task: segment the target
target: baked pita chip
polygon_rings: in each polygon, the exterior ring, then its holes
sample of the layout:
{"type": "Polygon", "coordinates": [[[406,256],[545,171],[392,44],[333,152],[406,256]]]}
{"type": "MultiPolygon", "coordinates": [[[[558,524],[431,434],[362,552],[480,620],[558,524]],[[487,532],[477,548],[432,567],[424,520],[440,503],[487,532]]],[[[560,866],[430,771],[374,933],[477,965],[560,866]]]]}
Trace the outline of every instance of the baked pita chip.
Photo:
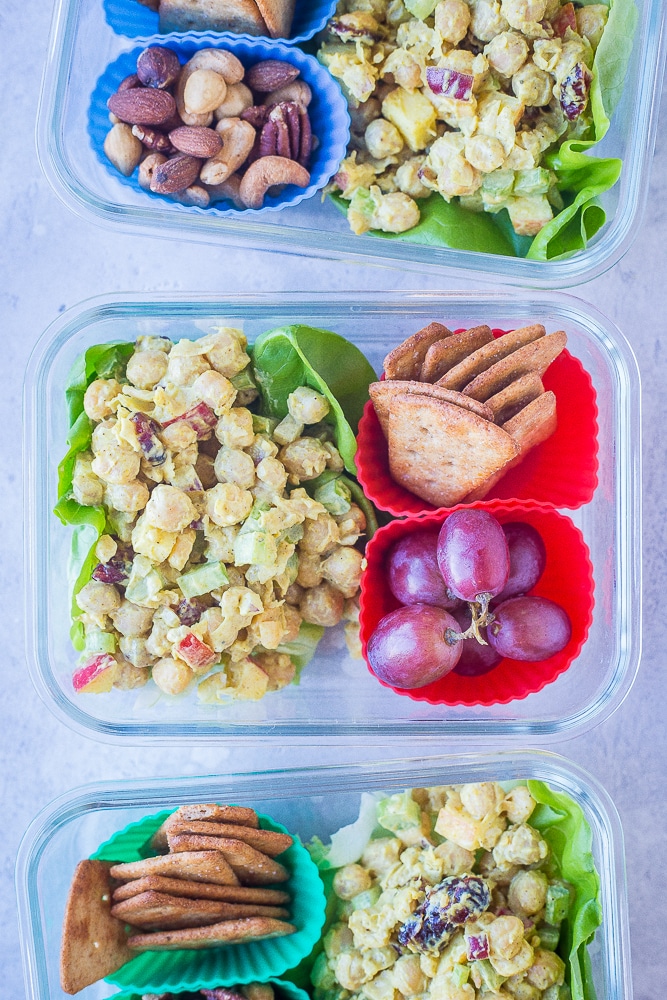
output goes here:
{"type": "Polygon", "coordinates": [[[422,364],[428,350],[435,342],[452,336],[452,332],[445,326],[437,322],[432,322],[392,350],[384,359],[384,370],[386,379],[419,379],[422,364]]]}
{"type": "Polygon", "coordinates": [[[137,861],[114,865],[111,870],[111,876],[123,882],[147,876],[157,875],[216,884],[237,886],[240,881],[222,854],[217,850],[201,850],[153,857],[137,861]]]}
{"type": "Polygon", "coordinates": [[[222,837],[240,840],[270,857],[275,857],[291,847],[294,842],[290,835],[271,830],[257,829],[229,824],[207,821],[185,820],[175,820],[168,829],[168,835],[185,834],[199,834],[207,836],[222,837]]]}
{"type": "Polygon", "coordinates": [[[197,950],[293,934],[297,929],[293,924],[272,918],[262,917],[253,917],[227,921],[204,927],[136,935],[129,937],[129,946],[136,951],[159,950],[197,950]]]}
{"type": "Polygon", "coordinates": [[[503,424],[503,428],[516,442],[520,447],[522,457],[534,447],[543,442],[555,432],[557,426],[556,399],[554,392],[547,391],[530,403],[510,420],[503,424]]]}
{"type": "Polygon", "coordinates": [[[491,328],[486,325],[482,325],[469,329],[433,344],[428,350],[421,368],[420,377],[421,381],[433,383],[444,376],[451,368],[458,364],[475,351],[494,340],[491,328]]]}
{"type": "Polygon", "coordinates": [[[268,885],[289,880],[289,873],[283,865],[240,840],[196,834],[174,834],[168,832],[169,851],[176,853],[205,851],[219,851],[241,882],[247,885],[268,885]]]}
{"type": "Polygon", "coordinates": [[[485,401],[505,388],[513,381],[531,371],[541,376],[566,346],[568,336],[562,331],[557,331],[534,342],[527,344],[501,360],[480,374],[462,389],[464,394],[481,401],[485,401]]]}
{"type": "Polygon", "coordinates": [[[111,914],[111,900],[113,885],[110,873],[111,863],[94,860],[84,860],[78,864],[73,877],[66,905],[63,927],[60,960],[60,974],[62,990],[71,996],[116,971],[134,956],[128,946],[124,924],[111,914]]]}
{"type": "Polygon", "coordinates": [[[513,381],[504,389],[487,400],[486,404],[493,413],[494,422],[501,426],[519,412],[525,406],[544,392],[544,386],[538,374],[534,372],[530,372],[513,381]]]}
{"type": "Polygon", "coordinates": [[[256,36],[267,35],[268,29],[255,0],[160,0],[159,11],[159,33],[198,31],[228,31],[235,34],[248,34],[256,36]]]}
{"type": "Polygon", "coordinates": [[[280,918],[289,916],[288,910],[278,907],[268,907],[251,904],[234,904],[221,901],[176,897],[153,891],[148,891],[115,904],[111,909],[112,916],[142,930],[158,931],[203,926],[225,920],[259,916],[280,918]]]}
{"type": "Polygon", "coordinates": [[[462,391],[473,379],[499,361],[527,344],[544,337],[546,332],[542,325],[536,324],[515,330],[493,340],[468,356],[448,371],[437,383],[447,388],[462,391]]]}
{"type": "Polygon", "coordinates": [[[255,0],[272,38],[289,38],[295,9],[295,0],[255,0]]]}
{"type": "Polygon", "coordinates": [[[440,399],[404,393],[392,402],[389,420],[388,443],[390,472],[395,481],[418,496],[438,507],[455,505],[490,476],[504,468],[519,454],[519,447],[509,434],[491,422],[470,411],[440,399]]]}
{"type": "Polygon", "coordinates": [[[290,902],[290,895],[284,891],[261,887],[231,886],[218,885],[160,876],[146,876],[132,881],[120,886],[113,893],[113,902],[119,902],[144,892],[153,891],[165,893],[169,895],[197,899],[208,899],[240,904],[251,904],[277,907],[290,902]]]}
{"type": "Polygon", "coordinates": [[[440,398],[455,405],[459,405],[485,419],[492,420],[492,414],[488,407],[460,393],[445,389],[440,386],[416,381],[385,380],[369,385],[369,392],[379,421],[386,436],[388,431],[389,412],[392,399],[398,394],[406,392],[410,394],[440,398]]]}
{"type": "Polygon", "coordinates": [[[234,806],[222,806],[214,804],[195,804],[180,807],[166,819],[150,840],[151,847],[158,852],[164,852],[168,851],[167,831],[173,824],[183,821],[206,821],[233,824],[237,826],[248,826],[256,829],[260,827],[256,811],[248,807],[234,806]]]}

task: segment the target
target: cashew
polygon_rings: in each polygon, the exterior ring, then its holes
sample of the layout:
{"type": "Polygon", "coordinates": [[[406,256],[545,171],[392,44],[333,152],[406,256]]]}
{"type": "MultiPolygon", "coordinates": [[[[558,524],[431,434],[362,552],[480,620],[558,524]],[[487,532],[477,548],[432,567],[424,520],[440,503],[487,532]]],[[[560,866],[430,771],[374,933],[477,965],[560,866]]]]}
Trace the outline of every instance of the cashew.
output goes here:
{"type": "Polygon", "coordinates": [[[218,49],[209,48],[200,50],[194,54],[186,65],[191,72],[197,69],[210,69],[221,75],[228,85],[239,83],[243,79],[245,71],[243,66],[239,59],[230,52],[218,49]]]}
{"type": "Polygon", "coordinates": [[[184,95],[186,85],[191,75],[194,73],[195,69],[190,67],[190,63],[187,63],[182,69],[173,91],[173,95],[176,102],[178,113],[184,124],[191,126],[202,126],[207,127],[213,122],[213,116],[212,112],[200,114],[190,113],[186,111],[184,95]]]}
{"type": "Polygon", "coordinates": [[[299,164],[283,157],[273,156],[266,156],[257,160],[249,166],[241,181],[239,192],[241,200],[247,208],[261,208],[264,198],[269,188],[275,185],[294,184],[302,188],[307,186],[310,180],[310,173],[299,164]]]}
{"type": "Polygon", "coordinates": [[[167,157],[160,153],[151,153],[144,158],[139,167],[138,181],[141,187],[146,190],[151,190],[151,182],[155,169],[162,164],[166,162],[167,157]]]}
{"type": "Polygon", "coordinates": [[[288,101],[296,102],[302,108],[306,109],[312,100],[312,92],[310,87],[304,80],[298,79],[266,95],[262,103],[264,105],[270,105],[288,101]]]}
{"type": "Polygon", "coordinates": [[[224,78],[213,70],[207,69],[195,69],[188,77],[185,85],[183,96],[186,112],[190,114],[206,114],[212,112],[225,100],[227,88],[224,78]]]}
{"type": "Polygon", "coordinates": [[[253,105],[254,99],[251,91],[244,83],[238,83],[228,86],[226,96],[223,102],[214,111],[215,119],[219,120],[230,117],[239,117],[242,111],[253,105]]]}
{"type": "Polygon", "coordinates": [[[184,205],[205,208],[209,206],[210,202],[210,195],[206,188],[199,184],[194,184],[185,190],[175,194],[171,195],[171,199],[184,205]]]}
{"type": "Polygon", "coordinates": [[[220,135],[223,145],[219,153],[205,162],[200,173],[200,179],[204,184],[217,185],[223,183],[244,163],[253,147],[256,136],[255,130],[249,123],[237,118],[226,118],[217,123],[216,130],[220,135]]]}
{"type": "Polygon", "coordinates": [[[103,148],[106,156],[119,172],[126,176],[130,176],[140,161],[143,150],[141,142],[133,135],[131,125],[119,123],[113,125],[105,139],[103,148]]]}
{"type": "Polygon", "coordinates": [[[245,207],[239,195],[240,179],[239,175],[234,174],[225,181],[220,184],[207,186],[206,190],[208,191],[211,203],[222,201],[232,201],[237,208],[243,208],[245,207]]]}

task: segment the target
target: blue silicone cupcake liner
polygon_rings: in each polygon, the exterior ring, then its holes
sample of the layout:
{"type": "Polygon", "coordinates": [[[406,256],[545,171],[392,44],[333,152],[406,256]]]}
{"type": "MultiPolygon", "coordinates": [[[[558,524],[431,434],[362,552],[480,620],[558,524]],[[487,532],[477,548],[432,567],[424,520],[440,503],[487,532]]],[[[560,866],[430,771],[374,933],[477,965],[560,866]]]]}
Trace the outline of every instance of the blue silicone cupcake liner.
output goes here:
{"type": "MultiPolygon", "coordinates": [[[[136,0],[103,0],[105,16],[110,27],[118,34],[134,38],[142,38],[159,34],[159,17],[157,13],[136,0]]],[[[335,12],[337,0],[296,0],[294,16],[289,37],[281,40],[295,45],[307,41],[324,28],[325,24],[335,12]]],[[[213,33],[216,39],[224,41],[235,38],[252,39],[249,35],[237,35],[227,32],[213,33]]]]}
{"type": "MultiPolygon", "coordinates": [[[[193,989],[244,984],[276,977],[295,967],[310,954],[320,937],[325,917],[325,894],[317,867],[298,838],[294,836],[294,843],[277,859],[289,870],[289,881],[281,884],[291,895],[289,921],[297,927],[296,932],[290,935],[200,950],[143,951],[114,973],[106,977],[106,981],[122,988],[131,994],[151,992],[182,992],[193,989]]],[[[121,862],[135,861],[155,855],[149,844],[151,837],[173,810],[166,810],[130,824],[102,844],[91,857],[98,860],[121,862]]],[[[257,813],[261,828],[288,833],[286,828],[265,815],[257,813]]],[[[289,996],[285,1000],[303,1000],[289,996]]]]}
{"type": "Polygon", "coordinates": [[[149,202],[157,198],[173,207],[173,211],[199,215],[242,216],[279,211],[304,201],[326,186],[346,154],[350,124],[346,101],[338,84],[314,57],[283,43],[243,37],[228,37],[222,42],[222,36],[212,33],[191,33],[149,37],[139,46],[122,54],[108,66],[98,81],[92,95],[88,119],[88,134],[96,156],[111,176],[143,196],[149,202]],[[230,202],[206,208],[181,205],[164,196],[145,191],[138,184],[138,169],[128,178],[119,173],[103,153],[104,141],[111,127],[107,102],[125,77],[135,72],[137,59],[141,51],[150,44],[165,45],[177,53],[183,64],[197,51],[204,48],[219,48],[234,53],[246,68],[266,59],[284,60],[299,68],[301,77],[311,88],[313,96],[308,110],[313,134],[320,143],[311,155],[310,171],[311,181],[305,189],[290,184],[277,196],[267,196],[261,209],[239,209],[230,202]]]}
{"type": "MultiPolygon", "coordinates": [[[[303,990],[290,981],[272,978],[258,980],[263,984],[267,983],[274,987],[274,991],[276,995],[276,1000],[309,1000],[309,995],[303,990]]],[[[108,1000],[142,1000],[142,996],[134,990],[129,990],[119,994],[115,994],[108,1000]]],[[[194,985],[190,990],[205,989],[212,989],[216,987],[203,982],[194,985]]],[[[178,994],[174,994],[174,1000],[178,1000],[178,994]]],[[[222,986],[222,983],[216,983],[217,986],[222,986]]],[[[228,984],[232,986],[237,984],[228,984]]]]}

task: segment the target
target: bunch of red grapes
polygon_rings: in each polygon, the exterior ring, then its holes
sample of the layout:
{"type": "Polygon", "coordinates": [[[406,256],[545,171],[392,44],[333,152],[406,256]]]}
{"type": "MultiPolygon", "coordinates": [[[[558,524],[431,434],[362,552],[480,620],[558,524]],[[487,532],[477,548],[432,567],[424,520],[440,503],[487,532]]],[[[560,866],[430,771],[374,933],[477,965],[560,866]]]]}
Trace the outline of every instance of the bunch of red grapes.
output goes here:
{"type": "Polygon", "coordinates": [[[546,550],[540,534],[530,525],[519,521],[502,525],[489,513],[482,510],[464,509],[450,515],[439,530],[423,528],[396,542],[389,552],[389,587],[403,606],[382,618],[368,642],[367,658],[377,678],[394,687],[409,689],[426,686],[453,671],[466,677],[486,674],[504,658],[536,662],[549,658],[565,648],[571,636],[571,622],[565,610],[552,600],[527,594],[539,581],[546,563],[546,550]]]}

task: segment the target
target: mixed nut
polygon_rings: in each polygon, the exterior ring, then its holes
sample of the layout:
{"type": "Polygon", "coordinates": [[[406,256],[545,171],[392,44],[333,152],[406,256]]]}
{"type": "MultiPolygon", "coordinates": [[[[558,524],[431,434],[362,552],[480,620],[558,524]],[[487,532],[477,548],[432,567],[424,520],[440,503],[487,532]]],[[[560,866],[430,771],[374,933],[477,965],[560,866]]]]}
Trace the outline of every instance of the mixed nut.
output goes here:
{"type": "Polygon", "coordinates": [[[277,186],[293,184],[304,189],[310,182],[308,167],[314,143],[308,109],[313,94],[307,83],[299,78],[299,67],[278,59],[263,60],[247,68],[229,50],[200,49],[183,66],[174,50],[161,46],[151,46],[140,52],[135,73],[125,78],[108,101],[112,127],[104,142],[104,154],[123,175],[130,176],[138,166],[140,187],[188,205],[204,208],[217,201],[231,201],[239,208],[260,209],[267,193],[277,186]]]}

